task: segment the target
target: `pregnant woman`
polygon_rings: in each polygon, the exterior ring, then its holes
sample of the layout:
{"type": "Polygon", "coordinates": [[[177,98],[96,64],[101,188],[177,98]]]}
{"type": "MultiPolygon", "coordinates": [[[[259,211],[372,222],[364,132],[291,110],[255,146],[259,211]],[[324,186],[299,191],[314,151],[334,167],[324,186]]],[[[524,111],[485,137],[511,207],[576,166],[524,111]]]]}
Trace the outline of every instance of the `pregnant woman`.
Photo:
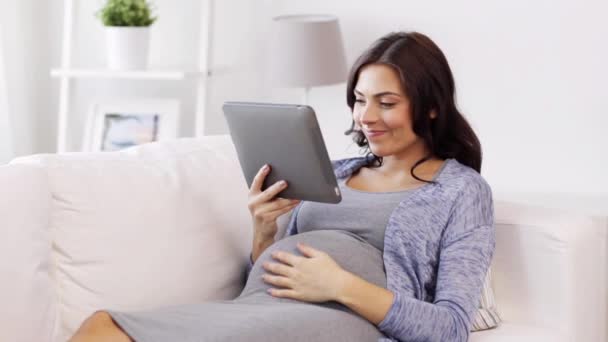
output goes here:
{"type": "Polygon", "coordinates": [[[254,237],[247,282],[241,294],[236,299],[183,305],[138,312],[98,311],[86,320],[71,341],[449,341],[466,341],[494,249],[493,203],[490,188],[480,174],[482,160],[480,142],[456,106],[453,76],[443,52],[427,37],[418,33],[396,32],[382,37],[360,56],[351,69],[347,86],[347,102],[352,112],[352,124],[345,134],[352,134],[356,143],[367,152],[365,156],[332,161],[343,199],[339,204],[287,200],[276,195],[289,185],[278,182],[262,192],[260,187],[271,168],[262,168],[253,181],[249,196],[249,209],[253,217],[254,237]],[[275,241],[278,229],[277,218],[293,209],[283,238],[275,241]]]}

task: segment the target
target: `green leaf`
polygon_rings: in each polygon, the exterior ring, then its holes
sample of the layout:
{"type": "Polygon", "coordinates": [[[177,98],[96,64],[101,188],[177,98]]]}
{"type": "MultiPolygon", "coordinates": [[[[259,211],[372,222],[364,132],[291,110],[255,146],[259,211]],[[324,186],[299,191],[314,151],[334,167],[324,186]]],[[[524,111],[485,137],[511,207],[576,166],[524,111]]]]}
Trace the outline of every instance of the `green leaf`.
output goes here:
{"type": "Polygon", "coordinates": [[[95,14],[102,22],[106,26],[150,26],[157,20],[156,16],[152,17],[151,10],[152,5],[146,0],[107,0],[106,5],[95,14]]]}

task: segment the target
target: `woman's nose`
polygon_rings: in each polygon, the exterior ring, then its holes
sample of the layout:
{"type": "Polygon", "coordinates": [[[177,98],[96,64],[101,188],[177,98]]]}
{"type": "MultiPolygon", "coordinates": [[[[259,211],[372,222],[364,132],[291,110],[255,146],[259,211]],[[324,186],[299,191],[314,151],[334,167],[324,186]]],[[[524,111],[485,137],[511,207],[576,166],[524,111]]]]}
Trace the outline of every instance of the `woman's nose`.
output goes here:
{"type": "Polygon", "coordinates": [[[378,120],[378,116],[373,109],[374,108],[370,108],[370,106],[366,106],[363,108],[361,108],[360,113],[360,121],[365,124],[376,122],[378,120]]]}

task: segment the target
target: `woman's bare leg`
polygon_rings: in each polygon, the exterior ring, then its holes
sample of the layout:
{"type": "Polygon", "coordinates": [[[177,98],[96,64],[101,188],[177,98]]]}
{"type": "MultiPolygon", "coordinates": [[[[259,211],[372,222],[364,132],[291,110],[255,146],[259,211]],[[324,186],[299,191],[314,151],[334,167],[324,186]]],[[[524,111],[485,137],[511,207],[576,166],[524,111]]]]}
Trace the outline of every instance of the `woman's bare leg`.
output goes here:
{"type": "Polygon", "coordinates": [[[134,341],[112,320],[111,315],[104,311],[97,311],[84,321],[76,333],[68,342],[132,342],[134,341]]]}

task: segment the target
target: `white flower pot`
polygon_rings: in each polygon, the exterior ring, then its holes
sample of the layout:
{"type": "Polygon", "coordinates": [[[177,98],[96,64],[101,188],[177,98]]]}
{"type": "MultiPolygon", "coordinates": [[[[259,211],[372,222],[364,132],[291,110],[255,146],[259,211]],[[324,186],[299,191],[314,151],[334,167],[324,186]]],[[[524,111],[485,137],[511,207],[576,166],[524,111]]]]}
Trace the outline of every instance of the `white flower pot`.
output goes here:
{"type": "Polygon", "coordinates": [[[106,26],[107,55],[108,59],[108,68],[116,70],[123,70],[146,69],[148,65],[149,33],[149,27],[122,27],[106,26]]]}

